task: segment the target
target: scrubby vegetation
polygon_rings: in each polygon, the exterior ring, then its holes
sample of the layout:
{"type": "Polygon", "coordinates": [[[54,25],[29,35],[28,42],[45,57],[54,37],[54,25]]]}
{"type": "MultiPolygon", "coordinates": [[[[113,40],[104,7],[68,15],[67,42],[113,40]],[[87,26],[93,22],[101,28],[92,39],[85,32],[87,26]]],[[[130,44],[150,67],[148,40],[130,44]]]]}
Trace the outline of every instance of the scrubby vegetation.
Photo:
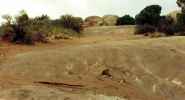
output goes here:
{"type": "Polygon", "coordinates": [[[67,28],[75,30],[76,32],[80,32],[82,30],[81,26],[83,23],[83,19],[79,17],[74,17],[71,15],[63,15],[65,16],[61,16],[60,20],[61,24],[64,28],[67,28]]]}
{"type": "Polygon", "coordinates": [[[121,16],[123,17],[118,18],[116,26],[117,25],[134,25],[135,23],[135,19],[129,15],[124,15],[126,16],[121,16]]]}
{"type": "Polygon", "coordinates": [[[47,39],[52,36],[55,35],[76,35],[80,35],[81,29],[82,31],[81,25],[83,22],[82,18],[78,17],[74,17],[71,15],[65,15],[60,18],[61,19],[52,20],[46,15],[38,16],[34,18],[30,18],[28,14],[24,11],[21,11],[19,15],[14,18],[15,20],[10,16],[8,15],[4,15],[3,18],[7,21],[3,24],[2,24],[0,29],[1,31],[1,35],[2,39],[9,42],[18,43],[29,44],[33,44],[36,42],[47,42],[47,39]]]}
{"type": "Polygon", "coordinates": [[[184,0],[177,0],[177,3],[182,9],[181,13],[178,14],[175,20],[170,16],[161,16],[161,12],[162,8],[160,5],[151,5],[146,7],[138,14],[137,14],[134,19],[133,17],[129,15],[125,15],[121,17],[119,17],[116,15],[108,15],[101,17],[95,16],[87,17],[85,21],[83,21],[83,19],[79,17],[75,17],[71,15],[63,15],[58,19],[52,20],[54,19],[50,19],[50,17],[46,15],[38,16],[34,18],[29,17],[29,16],[25,11],[21,11],[19,15],[14,17],[7,15],[2,16],[2,18],[7,21],[1,25],[0,30],[0,35],[1,39],[9,42],[18,43],[29,44],[33,44],[36,42],[44,42],[44,43],[48,41],[48,39],[60,39],[69,38],[66,36],[79,36],[81,35],[81,31],[86,27],[97,26],[104,26],[125,25],[136,25],[136,29],[135,33],[137,34],[141,34],[148,35],[155,33],[164,33],[162,34],[166,36],[177,35],[185,35],[185,6],[184,0]]]}

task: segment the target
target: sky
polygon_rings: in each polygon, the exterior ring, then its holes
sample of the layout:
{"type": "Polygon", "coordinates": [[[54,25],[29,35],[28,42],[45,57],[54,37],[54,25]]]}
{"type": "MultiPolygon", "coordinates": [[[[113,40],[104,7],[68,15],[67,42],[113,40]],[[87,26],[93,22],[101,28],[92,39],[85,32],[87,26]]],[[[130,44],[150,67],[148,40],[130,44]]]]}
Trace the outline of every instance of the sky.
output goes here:
{"type": "MultiPolygon", "coordinates": [[[[59,18],[61,15],[66,14],[71,14],[75,16],[79,16],[84,18],[88,16],[96,15],[100,16],[112,14],[115,14],[119,16],[122,16],[126,14],[130,14],[130,15],[134,16],[138,13],[145,7],[148,5],[154,4],[158,4],[162,6],[163,8],[162,13],[165,14],[178,9],[178,8],[176,4],[176,0],[0,0],[1,1],[0,6],[0,16],[7,14],[14,16],[18,14],[21,10],[24,10],[32,17],[40,15],[45,14],[49,15],[52,19],[59,18]]],[[[2,20],[0,17],[0,22],[2,22],[2,20]]]]}

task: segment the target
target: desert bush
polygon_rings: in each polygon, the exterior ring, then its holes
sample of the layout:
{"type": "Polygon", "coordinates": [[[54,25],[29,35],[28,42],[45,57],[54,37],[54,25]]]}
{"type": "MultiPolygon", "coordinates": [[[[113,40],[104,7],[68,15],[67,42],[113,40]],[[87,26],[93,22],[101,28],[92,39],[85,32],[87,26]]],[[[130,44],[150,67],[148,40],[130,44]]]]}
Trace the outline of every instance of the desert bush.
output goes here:
{"type": "Polygon", "coordinates": [[[60,21],[63,27],[66,28],[72,29],[77,32],[78,32],[79,34],[82,29],[81,24],[82,26],[83,21],[82,18],[78,17],[74,17],[71,15],[63,15],[62,17],[61,15],[60,21]]]}
{"type": "Polygon", "coordinates": [[[11,24],[13,20],[12,21],[12,16],[11,16],[7,14],[5,15],[3,15],[2,18],[7,21],[6,24],[10,25],[11,24]]]}
{"type": "Polygon", "coordinates": [[[143,24],[145,25],[137,25],[136,28],[135,34],[139,34],[152,33],[156,31],[156,27],[153,26],[148,24],[143,24]]]}
{"type": "Polygon", "coordinates": [[[22,11],[19,13],[21,14],[15,17],[16,19],[16,20],[15,24],[19,25],[23,27],[23,26],[27,26],[29,23],[29,18],[28,14],[24,11],[22,11]]]}
{"type": "Polygon", "coordinates": [[[47,31],[47,28],[42,28],[47,25],[45,25],[45,19],[48,19],[45,16],[37,17],[33,19],[29,18],[28,14],[26,12],[22,11],[21,11],[20,15],[15,17],[15,21],[14,22],[10,21],[10,17],[6,15],[7,16],[3,17],[7,22],[1,26],[2,32],[3,34],[2,39],[7,41],[17,43],[34,44],[34,42],[39,42],[44,41],[46,40],[44,36],[45,32],[46,29],[47,31]],[[39,33],[41,35],[35,35],[39,33]]]}
{"type": "Polygon", "coordinates": [[[80,34],[72,29],[66,28],[59,26],[52,26],[50,31],[49,36],[57,35],[62,34],[64,34],[70,36],[78,36],[82,34],[80,32],[80,34]]]}
{"type": "Polygon", "coordinates": [[[2,25],[1,28],[1,34],[2,40],[10,42],[14,40],[13,39],[15,35],[15,33],[13,27],[10,25],[2,25]]]}
{"type": "Polygon", "coordinates": [[[129,15],[125,15],[125,16],[118,18],[116,26],[117,25],[134,25],[135,23],[135,19],[129,15]]]}
{"type": "Polygon", "coordinates": [[[168,16],[164,17],[159,21],[158,30],[160,32],[162,32],[166,34],[167,35],[183,35],[184,37],[185,33],[185,14],[177,14],[177,18],[176,22],[175,22],[172,20],[173,19],[168,16]]]}
{"type": "Polygon", "coordinates": [[[177,24],[183,26],[185,26],[185,14],[183,13],[179,13],[181,14],[177,14],[177,24]]]}
{"type": "Polygon", "coordinates": [[[177,27],[173,25],[168,25],[170,26],[166,26],[165,29],[161,30],[163,31],[158,31],[164,33],[166,34],[166,36],[170,36],[175,35],[176,32],[178,32],[178,28],[177,27]]]}
{"type": "Polygon", "coordinates": [[[15,21],[12,25],[14,32],[15,36],[14,34],[12,42],[18,43],[31,44],[32,44],[36,41],[33,41],[32,35],[32,31],[30,27],[31,25],[31,20],[28,15],[25,11],[21,11],[19,16],[16,16],[15,19],[16,19],[15,21]]]}
{"type": "Polygon", "coordinates": [[[185,14],[183,13],[179,14],[177,14],[177,22],[175,26],[176,32],[177,33],[179,34],[177,35],[183,35],[184,37],[185,33],[185,14]]]}
{"type": "Polygon", "coordinates": [[[42,42],[43,43],[47,43],[48,42],[46,38],[46,35],[40,32],[39,32],[32,34],[32,37],[31,37],[33,41],[42,42]]]}
{"type": "Polygon", "coordinates": [[[177,4],[181,9],[181,13],[178,13],[177,16],[177,23],[175,28],[177,29],[178,36],[179,35],[185,35],[185,5],[184,7],[185,3],[185,0],[177,0],[177,4]]]}
{"type": "Polygon", "coordinates": [[[27,43],[29,44],[32,43],[33,43],[32,38],[31,40],[31,35],[28,31],[28,27],[26,26],[17,25],[13,25],[14,34],[15,34],[13,37],[12,41],[10,42],[19,43],[21,44],[22,43],[28,44],[27,43]],[[29,43],[28,43],[28,39],[29,41],[29,43]]]}
{"type": "Polygon", "coordinates": [[[11,21],[11,17],[7,15],[4,15],[3,17],[7,22],[2,25],[1,27],[3,32],[3,37],[2,35],[3,40],[10,41],[8,42],[23,43],[28,43],[28,40],[30,40],[29,44],[30,42],[31,44],[31,37],[32,36],[28,35],[28,31],[29,27],[28,26],[30,22],[29,19],[29,17],[26,12],[22,11],[21,11],[19,16],[16,16],[15,19],[17,19],[13,22],[11,21]]]}
{"type": "Polygon", "coordinates": [[[176,34],[177,29],[175,24],[174,23],[173,17],[172,19],[170,16],[161,16],[160,20],[159,20],[157,28],[158,32],[160,32],[165,33],[168,37],[170,35],[174,35],[175,32],[176,34]]]}
{"type": "Polygon", "coordinates": [[[36,40],[40,42],[45,40],[44,37],[48,36],[48,35],[51,30],[51,22],[50,18],[46,15],[41,15],[43,16],[38,16],[32,19],[30,19],[29,31],[32,35],[33,33],[33,37],[38,36],[36,40]],[[43,38],[42,39],[41,38],[42,36],[43,38]],[[42,40],[38,40],[39,39],[40,39],[42,40]]]}

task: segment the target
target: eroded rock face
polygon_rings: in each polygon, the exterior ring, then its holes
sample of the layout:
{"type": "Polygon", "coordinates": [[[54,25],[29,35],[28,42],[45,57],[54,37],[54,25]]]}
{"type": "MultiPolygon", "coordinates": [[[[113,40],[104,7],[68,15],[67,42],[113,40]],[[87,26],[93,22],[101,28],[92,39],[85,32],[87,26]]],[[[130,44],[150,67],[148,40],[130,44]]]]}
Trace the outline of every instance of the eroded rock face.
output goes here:
{"type": "Polygon", "coordinates": [[[90,16],[86,18],[84,23],[84,27],[97,26],[101,26],[103,23],[103,19],[101,17],[97,16],[90,16]]]}
{"type": "Polygon", "coordinates": [[[112,26],[116,25],[117,21],[119,17],[115,15],[106,15],[102,17],[96,16],[90,16],[86,18],[84,24],[83,25],[84,27],[99,26],[112,26]]]}
{"type": "Polygon", "coordinates": [[[119,17],[115,15],[106,15],[102,17],[104,18],[103,19],[104,23],[102,23],[106,26],[112,26],[116,25],[117,21],[119,17]]]}

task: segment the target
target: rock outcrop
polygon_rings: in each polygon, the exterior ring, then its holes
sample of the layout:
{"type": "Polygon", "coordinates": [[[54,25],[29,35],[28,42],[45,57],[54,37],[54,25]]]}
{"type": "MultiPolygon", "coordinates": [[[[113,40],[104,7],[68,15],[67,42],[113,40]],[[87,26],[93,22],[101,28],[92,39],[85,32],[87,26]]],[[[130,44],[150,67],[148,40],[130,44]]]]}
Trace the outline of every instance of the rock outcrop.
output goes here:
{"type": "Polygon", "coordinates": [[[112,26],[116,25],[117,21],[119,17],[115,15],[106,15],[102,17],[96,16],[90,16],[86,18],[84,23],[83,26],[84,27],[99,26],[112,26]]]}
{"type": "Polygon", "coordinates": [[[86,18],[84,23],[83,26],[86,27],[97,26],[101,26],[103,23],[103,19],[101,17],[97,16],[90,16],[86,18]]]}
{"type": "Polygon", "coordinates": [[[112,26],[116,25],[117,21],[119,17],[115,15],[106,15],[104,16],[103,17],[103,25],[108,26],[112,26]]]}

